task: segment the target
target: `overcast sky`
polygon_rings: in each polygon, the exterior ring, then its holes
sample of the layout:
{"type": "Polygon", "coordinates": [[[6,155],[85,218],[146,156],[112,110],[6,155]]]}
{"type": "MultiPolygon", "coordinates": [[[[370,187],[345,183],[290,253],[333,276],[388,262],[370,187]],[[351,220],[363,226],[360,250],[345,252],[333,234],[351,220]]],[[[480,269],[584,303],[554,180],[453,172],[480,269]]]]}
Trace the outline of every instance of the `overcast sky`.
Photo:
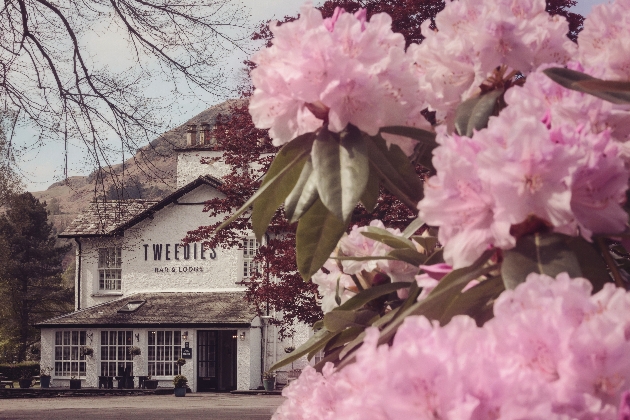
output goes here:
{"type": "MultiPolygon", "coordinates": [[[[33,191],[45,190],[51,183],[63,180],[64,150],[63,144],[51,142],[42,147],[31,148],[25,152],[18,163],[28,191],[33,191]]],[[[93,51],[98,61],[107,62],[115,70],[123,70],[126,62],[125,57],[121,52],[125,50],[125,40],[116,34],[105,36],[106,28],[95,28],[94,32],[85,40],[93,51]]],[[[243,0],[251,15],[249,20],[251,24],[274,18],[279,19],[286,15],[296,15],[303,0],[243,0]]],[[[220,102],[223,98],[202,97],[199,101],[194,101],[181,105],[179,114],[171,116],[171,126],[177,126],[205,109],[211,104],[220,102]]],[[[69,166],[69,175],[86,175],[95,169],[87,165],[84,158],[85,152],[77,143],[70,143],[68,152],[69,166]]],[[[242,54],[235,53],[226,62],[227,74],[233,74],[233,79],[228,82],[234,86],[237,81],[239,65],[246,57],[242,54]]],[[[27,128],[23,128],[17,134],[13,144],[19,147],[27,148],[34,143],[36,132],[27,128]]],[[[578,5],[572,10],[587,16],[593,5],[604,3],[604,0],[578,0],[578,5]]],[[[159,92],[160,86],[156,84],[155,89],[159,92]]],[[[316,5],[324,2],[315,0],[316,5]]],[[[164,94],[169,93],[165,89],[164,94]]],[[[125,158],[131,157],[126,154],[125,158]]],[[[119,161],[123,160],[121,155],[119,161]]]]}

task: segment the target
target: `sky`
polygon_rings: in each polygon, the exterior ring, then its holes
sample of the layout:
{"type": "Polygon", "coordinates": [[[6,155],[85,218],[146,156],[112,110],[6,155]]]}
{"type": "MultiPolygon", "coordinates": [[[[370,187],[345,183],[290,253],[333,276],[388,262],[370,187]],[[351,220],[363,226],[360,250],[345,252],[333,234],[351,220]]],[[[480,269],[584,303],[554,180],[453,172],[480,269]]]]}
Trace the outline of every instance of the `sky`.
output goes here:
{"type": "MultiPolygon", "coordinates": [[[[36,131],[27,126],[19,129],[16,133],[14,140],[15,146],[24,149],[17,163],[27,191],[40,191],[63,179],[64,165],[64,143],[52,142],[37,146],[36,131]]],[[[125,39],[110,28],[96,28],[85,40],[97,61],[107,63],[114,70],[124,70],[125,62],[125,39]]],[[[275,18],[279,19],[286,15],[296,15],[303,0],[242,0],[250,15],[249,22],[253,25],[259,22],[275,18]]],[[[178,115],[171,115],[170,126],[175,127],[212,105],[218,103],[227,98],[203,96],[196,100],[178,105],[178,115]]],[[[68,176],[87,175],[95,169],[84,160],[85,151],[80,144],[71,142],[68,146],[68,176]]],[[[242,53],[236,52],[229,56],[223,65],[227,74],[232,75],[232,80],[226,81],[232,85],[236,85],[242,61],[247,57],[242,53]]],[[[572,10],[587,17],[593,5],[605,3],[605,0],[578,0],[578,4],[572,10]]],[[[159,82],[150,86],[154,95],[163,92],[166,96],[168,92],[159,82]]],[[[119,163],[124,159],[121,153],[115,163],[119,163]]],[[[315,5],[322,3],[322,0],[314,1],[315,5]]],[[[128,153],[124,158],[129,158],[128,153]]]]}

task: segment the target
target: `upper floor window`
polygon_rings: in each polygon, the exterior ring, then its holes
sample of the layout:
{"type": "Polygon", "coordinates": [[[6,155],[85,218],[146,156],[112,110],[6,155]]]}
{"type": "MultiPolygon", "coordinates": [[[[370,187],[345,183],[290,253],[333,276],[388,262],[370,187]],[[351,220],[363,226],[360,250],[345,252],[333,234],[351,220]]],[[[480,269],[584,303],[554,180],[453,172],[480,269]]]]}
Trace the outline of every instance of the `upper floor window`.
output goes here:
{"type": "Polygon", "coordinates": [[[258,241],[254,238],[243,238],[243,278],[248,279],[254,275],[257,271],[257,263],[253,260],[257,252],[259,245],[258,241]]]}
{"type": "Polygon", "coordinates": [[[99,290],[121,290],[121,277],[122,272],[121,265],[122,261],[121,256],[121,247],[98,248],[99,257],[98,260],[99,284],[99,290]]]}

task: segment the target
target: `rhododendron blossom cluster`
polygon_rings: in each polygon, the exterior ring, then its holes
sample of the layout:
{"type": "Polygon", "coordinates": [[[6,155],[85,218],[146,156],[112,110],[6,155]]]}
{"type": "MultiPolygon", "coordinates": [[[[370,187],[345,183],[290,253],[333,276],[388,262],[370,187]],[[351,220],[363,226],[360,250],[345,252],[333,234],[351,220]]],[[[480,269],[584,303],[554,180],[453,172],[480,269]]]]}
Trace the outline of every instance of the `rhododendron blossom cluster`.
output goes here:
{"type": "Polygon", "coordinates": [[[512,228],[533,216],[541,220],[556,231],[571,235],[580,234],[589,240],[593,232],[613,234],[623,231],[628,218],[623,208],[629,175],[620,156],[618,143],[611,140],[610,129],[604,128],[610,107],[601,100],[563,88],[541,73],[533,73],[523,87],[514,87],[506,93],[507,107],[496,117],[491,118],[486,129],[477,132],[470,138],[447,133],[444,129],[438,130],[437,140],[440,145],[434,152],[433,163],[438,173],[425,184],[425,199],[419,203],[420,215],[430,225],[440,226],[439,239],[445,246],[444,259],[456,268],[467,266],[476,260],[487,247],[512,248],[517,240],[511,233],[512,228]],[[587,109],[579,109],[585,102],[592,106],[587,109]]]}
{"type": "Polygon", "coordinates": [[[531,274],[526,281],[514,290],[504,292],[494,304],[495,317],[480,328],[467,316],[457,316],[444,327],[423,317],[408,317],[398,331],[392,346],[377,344],[378,330],[369,328],[363,347],[358,351],[356,363],[336,372],[329,363],[321,374],[309,367],[283,392],[288,398],[272,419],[453,419],[585,419],[616,420],[622,393],[630,381],[630,293],[611,285],[591,296],[592,285],[584,278],[571,279],[564,273],[555,279],[544,275],[531,274]]]}

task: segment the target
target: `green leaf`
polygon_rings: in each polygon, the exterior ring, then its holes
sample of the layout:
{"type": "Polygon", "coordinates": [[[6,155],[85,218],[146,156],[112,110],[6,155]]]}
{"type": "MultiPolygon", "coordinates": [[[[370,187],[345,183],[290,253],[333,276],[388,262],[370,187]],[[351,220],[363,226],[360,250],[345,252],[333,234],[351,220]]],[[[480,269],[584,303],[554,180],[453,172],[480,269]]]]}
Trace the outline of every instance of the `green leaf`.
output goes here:
{"type": "Polygon", "coordinates": [[[424,264],[425,265],[432,265],[436,264],[445,263],[443,256],[443,249],[438,249],[432,254],[428,257],[424,264]]]}
{"type": "Polygon", "coordinates": [[[480,130],[487,127],[489,118],[494,114],[498,104],[498,100],[505,91],[502,89],[491,91],[485,94],[471,98],[461,103],[456,110],[455,119],[455,127],[459,135],[470,137],[473,135],[474,130],[480,130]]]}
{"type": "Polygon", "coordinates": [[[285,201],[285,216],[292,224],[299,219],[310,207],[318,198],[317,187],[317,178],[312,166],[312,162],[310,156],[304,166],[297,183],[293,190],[287,197],[285,201]]]}
{"type": "Polygon", "coordinates": [[[323,329],[314,334],[310,339],[295,350],[280,360],[270,367],[269,371],[274,371],[281,367],[291,363],[308,354],[314,351],[316,352],[324,348],[327,342],[334,338],[336,334],[323,329]]]}
{"type": "Polygon", "coordinates": [[[419,217],[417,217],[408,225],[402,233],[402,236],[406,238],[411,238],[416,232],[419,229],[424,225],[424,221],[419,217]]]}
{"type": "Polygon", "coordinates": [[[564,68],[551,68],[544,70],[545,74],[557,83],[568,89],[574,90],[592,95],[616,104],[626,104],[630,103],[630,82],[624,81],[605,81],[577,71],[564,68]]]}
{"type": "Polygon", "coordinates": [[[362,307],[366,304],[380,297],[396,291],[402,288],[410,287],[411,283],[401,282],[397,282],[395,283],[389,283],[383,284],[366,289],[359,292],[353,296],[340,306],[334,309],[330,313],[340,311],[351,311],[362,307]]]}
{"type": "MultiPolygon", "coordinates": [[[[309,133],[298,137],[284,146],[280,151],[272,163],[266,175],[260,188],[248,199],[246,203],[229,218],[220,225],[215,231],[216,232],[224,228],[245,212],[256,202],[260,199],[270,201],[286,192],[287,196],[299,178],[294,174],[298,173],[296,167],[301,171],[306,159],[310,152],[315,137],[313,133],[309,133]],[[280,194],[271,191],[275,189],[280,190],[280,194]]],[[[263,218],[262,215],[270,210],[262,208],[269,205],[269,202],[258,210],[259,214],[258,224],[264,227],[258,226],[258,230],[257,235],[260,239],[265,232],[268,223],[261,223],[263,218]]],[[[272,217],[273,214],[284,198],[273,208],[272,217]]]]}
{"type": "Polygon", "coordinates": [[[414,236],[411,238],[425,249],[429,251],[433,249],[437,246],[438,240],[436,237],[426,236],[428,237],[414,236]]]}
{"type": "Polygon", "coordinates": [[[488,310],[490,311],[490,318],[492,314],[492,305],[494,301],[505,289],[501,276],[495,276],[478,284],[465,292],[459,294],[453,299],[440,318],[440,324],[444,325],[451,321],[453,316],[465,314],[476,320],[478,325],[481,324],[487,320],[488,310]]]}
{"type": "Polygon", "coordinates": [[[326,207],[342,222],[347,222],[366,188],[370,172],[367,147],[359,130],[351,127],[345,132],[341,133],[340,140],[325,128],[320,131],[318,136],[314,143],[312,153],[312,160],[317,179],[317,186],[319,197],[326,207]]]}
{"type": "Polygon", "coordinates": [[[364,192],[360,199],[367,212],[372,212],[376,206],[380,192],[380,185],[378,177],[374,170],[370,170],[369,178],[364,192]]]}
{"type": "Polygon", "coordinates": [[[513,249],[504,251],[501,272],[506,289],[513,289],[519,284],[523,282],[530,273],[545,274],[552,277],[566,271],[570,277],[582,277],[582,272],[576,256],[567,244],[568,236],[556,233],[548,233],[544,234],[536,233],[532,235],[527,235],[520,238],[513,249]]]}
{"type": "Polygon", "coordinates": [[[362,327],[364,328],[370,326],[373,319],[379,315],[375,312],[370,310],[362,310],[358,311],[350,310],[340,310],[339,308],[335,308],[335,310],[328,312],[324,315],[324,324],[326,329],[332,332],[338,332],[350,327],[362,327]]]}
{"type": "Polygon", "coordinates": [[[427,256],[418,252],[419,251],[408,249],[396,249],[391,251],[387,255],[388,257],[392,257],[392,259],[403,261],[414,266],[418,266],[425,263],[427,256]]]}
{"type": "Polygon", "coordinates": [[[369,151],[370,168],[378,177],[387,189],[409,207],[415,208],[423,196],[422,183],[414,168],[411,164],[408,158],[397,145],[392,145],[389,149],[384,140],[378,136],[374,137],[365,136],[369,151]]]}
{"type": "Polygon", "coordinates": [[[383,329],[379,342],[381,344],[389,341],[407,316],[418,315],[422,315],[430,319],[434,319],[439,320],[446,309],[450,304],[470,281],[488,273],[498,267],[494,266],[486,267],[485,264],[496,251],[494,250],[488,250],[474,263],[471,266],[455,270],[445,276],[425,299],[412,305],[402,313],[383,329]]]}
{"type": "Polygon", "coordinates": [[[415,247],[412,241],[401,236],[396,235],[384,229],[372,226],[368,226],[365,231],[361,231],[361,234],[366,237],[385,244],[395,249],[410,249],[415,250],[415,247]]]}
{"type": "Polygon", "coordinates": [[[426,144],[433,148],[437,147],[438,145],[436,141],[436,133],[421,129],[413,127],[405,126],[388,126],[380,128],[380,132],[402,136],[410,138],[426,144]]]}
{"type": "Polygon", "coordinates": [[[590,243],[581,237],[572,237],[567,241],[567,245],[576,256],[580,266],[582,276],[588,279],[593,285],[593,293],[600,291],[606,283],[611,281],[607,265],[601,255],[598,251],[594,244],[590,243]]]}
{"type": "Polygon", "coordinates": [[[330,256],[346,229],[346,224],[343,223],[324,206],[319,198],[302,217],[298,224],[296,235],[296,247],[298,271],[307,282],[311,277],[325,262],[330,256]]]}

